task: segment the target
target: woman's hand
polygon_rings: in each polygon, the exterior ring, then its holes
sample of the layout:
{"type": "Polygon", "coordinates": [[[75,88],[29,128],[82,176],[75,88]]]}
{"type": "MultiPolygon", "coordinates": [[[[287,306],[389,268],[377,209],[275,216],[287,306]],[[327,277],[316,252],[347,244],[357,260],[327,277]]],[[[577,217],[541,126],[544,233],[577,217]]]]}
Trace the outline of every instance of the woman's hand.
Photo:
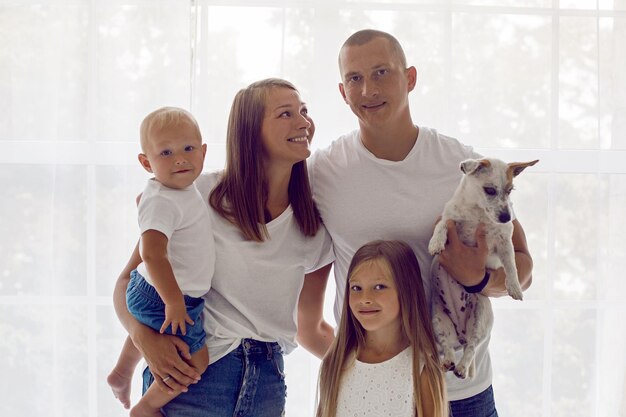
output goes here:
{"type": "Polygon", "coordinates": [[[160,389],[168,393],[183,392],[187,390],[187,386],[200,379],[199,372],[187,363],[190,358],[189,348],[180,337],[169,335],[162,335],[137,321],[128,311],[126,303],[126,292],[130,279],[130,274],[142,261],[137,244],[126,266],[116,281],[113,298],[115,310],[121,323],[128,332],[134,344],[147,362],[155,378],[155,382],[160,389]],[[168,379],[164,384],[163,379],[168,379]]]}
{"type": "Polygon", "coordinates": [[[187,362],[191,359],[189,348],[185,342],[177,336],[160,334],[149,328],[147,326],[139,325],[133,338],[134,343],[141,353],[146,361],[154,377],[155,382],[161,390],[170,394],[187,391],[187,386],[200,380],[200,375],[198,371],[187,362]]]}

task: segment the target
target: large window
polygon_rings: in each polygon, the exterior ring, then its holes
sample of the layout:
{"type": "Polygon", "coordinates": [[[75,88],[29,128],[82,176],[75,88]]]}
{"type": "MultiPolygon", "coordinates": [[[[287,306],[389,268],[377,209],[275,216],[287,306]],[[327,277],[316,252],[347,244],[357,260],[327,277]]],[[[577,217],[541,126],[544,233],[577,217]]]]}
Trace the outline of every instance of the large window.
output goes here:
{"type": "MultiPolygon", "coordinates": [[[[127,416],[104,382],[126,335],[114,315],[111,298],[114,283],[138,237],[134,199],[148,177],[137,162],[139,124],[145,113],[165,104],[189,108],[198,118],[209,149],[205,170],[223,168],[226,119],[235,91],[257,79],[273,76],[288,78],[298,86],[318,126],[314,146],[319,149],[358,124],[338,93],[337,53],[343,40],[355,30],[370,27],[393,32],[404,45],[408,61],[418,69],[418,86],[411,96],[413,120],[475,146],[480,152],[510,160],[542,160],[518,178],[514,195],[516,213],[525,228],[535,263],[533,284],[522,303],[507,299],[493,300],[496,319],[491,341],[496,399],[501,417],[626,417],[626,302],[626,240],[626,0],[361,0],[195,0],[51,0],[0,0],[0,168],[0,179],[4,187],[0,216],[0,416],[127,416]]],[[[301,348],[287,357],[288,417],[312,416],[318,361],[301,348]]],[[[133,400],[139,395],[139,375],[137,371],[133,400]]],[[[328,306],[332,304],[334,288],[328,288],[328,306]]]]}

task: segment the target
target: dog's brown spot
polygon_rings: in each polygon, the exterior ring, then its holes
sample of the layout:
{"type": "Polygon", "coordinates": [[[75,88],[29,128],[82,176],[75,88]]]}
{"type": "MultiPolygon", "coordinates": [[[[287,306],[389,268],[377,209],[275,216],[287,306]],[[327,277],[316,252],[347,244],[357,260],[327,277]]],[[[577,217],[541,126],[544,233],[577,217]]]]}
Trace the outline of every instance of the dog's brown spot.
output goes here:
{"type": "Polygon", "coordinates": [[[466,310],[465,306],[462,306],[460,309],[461,312],[464,312],[466,310]]]}

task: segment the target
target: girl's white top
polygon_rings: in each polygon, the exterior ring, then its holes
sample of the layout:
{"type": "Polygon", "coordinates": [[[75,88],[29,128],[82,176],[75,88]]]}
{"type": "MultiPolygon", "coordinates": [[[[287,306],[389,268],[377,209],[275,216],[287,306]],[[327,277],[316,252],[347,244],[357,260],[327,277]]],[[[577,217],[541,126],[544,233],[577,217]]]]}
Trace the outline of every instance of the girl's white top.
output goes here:
{"type": "Polygon", "coordinates": [[[401,417],[411,417],[415,415],[414,411],[412,369],[412,351],[409,347],[392,358],[384,362],[372,364],[355,360],[355,364],[345,371],[339,392],[336,417],[382,417],[386,416],[401,417]]]}

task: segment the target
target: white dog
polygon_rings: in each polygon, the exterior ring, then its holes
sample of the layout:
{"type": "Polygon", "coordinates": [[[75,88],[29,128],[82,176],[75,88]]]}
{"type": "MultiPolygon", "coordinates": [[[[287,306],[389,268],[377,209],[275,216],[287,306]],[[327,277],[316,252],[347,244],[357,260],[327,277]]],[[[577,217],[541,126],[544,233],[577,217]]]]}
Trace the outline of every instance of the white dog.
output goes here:
{"type": "MultiPolygon", "coordinates": [[[[525,163],[506,163],[497,159],[490,158],[479,160],[466,160],[461,163],[460,168],[465,174],[451,199],[445,206],[441,221],[436,226],[428,248],[431,255],[439,254],[445,247],[447,239],[447,219],[454,220],[460,240],[466,245],[476,246],[475,233],[479,223],[483,223],[489,253],[486,262],[486,268],[493,270],[503,267],[506,275],[505,282],[507,291],[512,298],[522,301],[522,292],[518,278],[512,241],[513,227],[510,214],[509,195],[513,188],[512,180],[527,167],[536,164],[538,160],[525,163]]],[[[474,359],[476,346],[484,340],[490,332],[493,324],[493,314],[488,297],[462,286],[441,267],[436,256],[431,269],[434,282],[433,294],[433,326],[440,350],[443,355],[443,365],[446,370],[453,370],[456,376],[460,378],[472,377],[474,373],[474,359]],[[464,346],[462,359],[455,364],[454,349],[464,346]]],[[[488,272],[483,281],[488,282],[488,272]]]]}

